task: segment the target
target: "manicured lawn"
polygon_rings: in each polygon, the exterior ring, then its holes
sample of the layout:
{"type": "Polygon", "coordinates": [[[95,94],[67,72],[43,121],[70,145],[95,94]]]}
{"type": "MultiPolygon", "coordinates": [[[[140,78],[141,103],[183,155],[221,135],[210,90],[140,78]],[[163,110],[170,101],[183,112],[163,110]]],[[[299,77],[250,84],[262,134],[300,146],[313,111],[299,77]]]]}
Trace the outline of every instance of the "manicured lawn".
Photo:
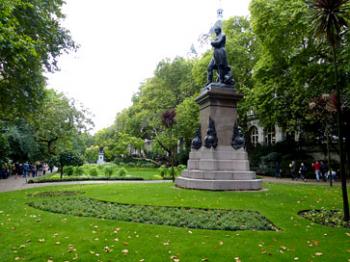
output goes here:
{"type": "MultiPolygon", "coordinates": [[[[119,167],[115,165],[108,165],[112,166],[113,172],[111,178],[114,179],[125,179],[140,178],[146,180],[160,180],[163,178],[159,174],[158,168],[146,167],[134,167],[124,166],[126,167],[119,167]],[[118,169],[123,168],[126,170],[126,174],[123,176],[118,176],[118,169]]],[[[83,173],[82,175],[77,175],[74,171],[74,174],[70,176],[64,175],[63,180],[67,179],[72,180],[77,179],[75,180],[90,179],[108,179],[104,171],[104,165],[85,165],[82,167],[83,173]],[[89,171],[89,166],[92,166],[96,171],[96,175],[92,176],[89,171]],[[95,168],[99,166],[101,168],[95,168]]],[[[48,180],[52,180],[53,182],[56,180],[60,180],[60,174],[57,172],[52,174],[48,174],[44,176],[36,177],[33,181],[48,180]]]]}
{"type": "Polygon", "coordinates": [[[331,188],[327,186],[301,185],[263,184],[267,191],[259,192],[213,192],[185,190],[176,188],[171,184],[110,184],[112,185],[58,186],[0,194],[0,253],[1,261],[152,261],[304,261],[348,261],[350,257],[350,229],[329,227],[316,224],[297,215],[300,210],[311,209],[342,209],[340,187],[331,188]],[[277,226],[281,231],[232,231],[193,229],[160,225],[154,225],[57,214],[39,210],[28,206],[26,202],[37,201],[31,194],[38,192],[45,192],[54,190],[82,191],[84,197],[127,204],[205,208],[236,209],[258,211],[277,226]]]}

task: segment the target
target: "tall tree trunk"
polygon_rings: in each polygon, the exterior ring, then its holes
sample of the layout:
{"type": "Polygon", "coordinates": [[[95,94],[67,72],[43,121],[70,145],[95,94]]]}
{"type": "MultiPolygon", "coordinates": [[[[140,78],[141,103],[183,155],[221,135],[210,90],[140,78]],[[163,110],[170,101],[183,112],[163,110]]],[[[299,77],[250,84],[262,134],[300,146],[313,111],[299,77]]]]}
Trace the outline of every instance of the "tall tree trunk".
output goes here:
{"type": "Polygon", "coordinates": [[[342,189],[343,205],[344,217],[344,221],[349,221],[350,217],[349,210],[349,205],[347,191],[345,167],[345,157],[343,137],[343,121],[341,103],[341,88],[339,87],[338,78],[338,74],[337,61],[336,50],[335,46],[332,47],[333,55],[333,59],[335,76],[336,98],[337,117],[338,133],[339,148],[340,162],[340,170],[342,189]]]}
{"type": "Polygon", "coordinates": [[[327,125],[326,129],[326,133],[327,139],[326,143],[327,147],[327,153],[328,169],[328,176],[330,181],[330,185],[332,188],[333,184],[332,168],[331,166],[330,149],[330,139],[329,135],[330,136],[329,128],[327,125]]]}

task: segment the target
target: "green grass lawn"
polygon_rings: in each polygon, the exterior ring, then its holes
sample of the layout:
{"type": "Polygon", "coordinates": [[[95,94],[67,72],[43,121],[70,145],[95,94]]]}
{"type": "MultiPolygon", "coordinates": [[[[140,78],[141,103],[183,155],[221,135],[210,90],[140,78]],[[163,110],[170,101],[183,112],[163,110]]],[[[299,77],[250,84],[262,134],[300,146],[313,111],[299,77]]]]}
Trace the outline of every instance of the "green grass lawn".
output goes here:
{"type": "MultiPolygon", "coordinates": [[[[127,179],[130,178],[141,178],[145,180],[160,180],[163,178],[159,174],[158,168],[146,167],[131,167],[127,166],[123,167],[126,171],[126,173],[123,177],[119,176],[117,172],[121,167],[111,165],[113,166],[113,173],[111,177],[112,179],[115,178],[127,179]]],[[[83,165],[83,175],[78,175],[74,174],[70,176],[64,175],[62,179],[75,179],[73,178],[82,179],[93,179],[106,178],[106,176],[103,169],[104,165],[100,165],[100,168],[95,168],[97,172],[95,176],[90,175],[88,166],[92,166],[95,167],[99,165],[83,165]]],[[[46,180],[49,179],[53,181],[60,180],[60,174],[57,172],[54,173],[45,175],[46,176],[35,177],[34,181],[46,180]]]]}
{"type": "Polygon", "coordinates": [[[109,185],[89,185],[48,187],[0,194],[0,253],[1,261],[144,261],[294,261],[350,261],[350,229],[329,227],[316,224],[297,215],[300,210],[311,209],[342,209],[340,187],[305,185],[263,184],[267,191],[257,192],[212,192],[187,190],[175,188],[172,184],[111,184],[109,185]],[[160,225],[153,225],[57,214],[43,211],[27,206],[26,202],[36,201],[33,193],[55,190],[71,190],[84,192],[84,196],[95,199],[129,204],[146,205],[233,209],[258,211],[278,227],[280,231],[232,231],[191,229],[160,225]]]}

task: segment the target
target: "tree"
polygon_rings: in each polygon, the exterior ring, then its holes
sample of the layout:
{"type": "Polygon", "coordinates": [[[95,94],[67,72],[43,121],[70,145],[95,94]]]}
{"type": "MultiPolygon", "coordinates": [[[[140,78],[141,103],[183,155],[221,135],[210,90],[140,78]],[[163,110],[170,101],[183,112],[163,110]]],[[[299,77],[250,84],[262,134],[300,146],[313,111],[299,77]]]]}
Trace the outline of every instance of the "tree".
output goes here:
{"type": "Polygon", "coordinates": [[[63,176],[63,171],[65,166],[79,166],[83,165],[84,162],[81,156],[78,154],[74,152],[70,151],[65,151],[60,153],[57,159],[57,164],[60,170],[60,176],[61,180],[63,176]]]}
{"type": "Polygon", "coordinates": [[[175,128],[175,134],[178,140],[183,139],[188,152],[190,150],[191,142],[194,137],[196,129],[199,127],[199,105],[195,101],[194,96],[186,98],[183,102],[176,106],[175,113],[176,111],[176,120],[174,128],[175,128]]]}
{"type": "Polygon", "coordinates": [[[344,221],[350,221],[348,196],[347,193],[346,182],[345,155],[343,141],[343,120],[341,104],[342,106],[342,88],[339,84],[339,78],[337,52],[339,47],[341,47],[342,38],[342,34],[348,30],[348,22],[350,18],[349,6],[350,0],[314,0],[309,2],[312,9],[312,19],[313,23],[312,25],[318,39],[327,41],[330,46],[333,60],[334,76],[334,84],[336,91],[336,99],[337,119],[339,143],[340,165],[340,170],[342,181],[343,211],[344,209],[344,221]]]}
{"type": "Polygon", "coordinates": [[[66,150],[69,148],[73,149],[73,144],[77,145],[78,141],[77,137],[86,132],[93,124],[87,115],[89,113],[83,109],[77,109],[73,100],[70,100],[60,93],[57,93],[53,90],[46,90],[44,98],[40,107],[32,120],[33,125],[35,128],[35,134],[37,141],[44,146],[44,155],[48,158],[53,155],[56,155],[60,152],[66,150]]]}
{"type": "Polygon", "coordinates": [[[57,70],[57,58],[64,52],[76,49],[76,45],[72,40],[69,31],[61,27],[60,21],[65,17],[60,10],[64,2],[63,0],[49,0],[45,1],[35,0],[1,0],[0,5],[0,100],[0,119],[5,120],[10,120],[16,117],[22,117],[32,113],[40,104],[45,95],[44,93],[45,79],[43,75],[45,69],[50,72],[57,70]]]}

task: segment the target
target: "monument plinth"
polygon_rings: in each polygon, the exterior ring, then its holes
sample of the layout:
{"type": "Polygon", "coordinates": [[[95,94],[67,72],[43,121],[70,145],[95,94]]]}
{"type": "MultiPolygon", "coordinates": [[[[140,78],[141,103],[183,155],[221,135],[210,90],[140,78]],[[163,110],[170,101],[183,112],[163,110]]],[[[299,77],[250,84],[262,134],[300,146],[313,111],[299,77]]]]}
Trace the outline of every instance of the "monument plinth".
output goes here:
{"type": "Polygon", "coordinates": [[[200,120],[201,128],[193,142],[188,163],[188,168],[176,179],[175,184],[179,187],[192,189],[215,190],[257,190],[261,189],[261,180],[256,178],[256,173],[250,170],[248,155],[242,146],[244,143],[244,139],[239,133],[237,123],[237,102],[243,98],[243,95],[239,94],[230,86],[220,83],[210,83],[202,92],[196,100],[200,107],[200,120]]]}

